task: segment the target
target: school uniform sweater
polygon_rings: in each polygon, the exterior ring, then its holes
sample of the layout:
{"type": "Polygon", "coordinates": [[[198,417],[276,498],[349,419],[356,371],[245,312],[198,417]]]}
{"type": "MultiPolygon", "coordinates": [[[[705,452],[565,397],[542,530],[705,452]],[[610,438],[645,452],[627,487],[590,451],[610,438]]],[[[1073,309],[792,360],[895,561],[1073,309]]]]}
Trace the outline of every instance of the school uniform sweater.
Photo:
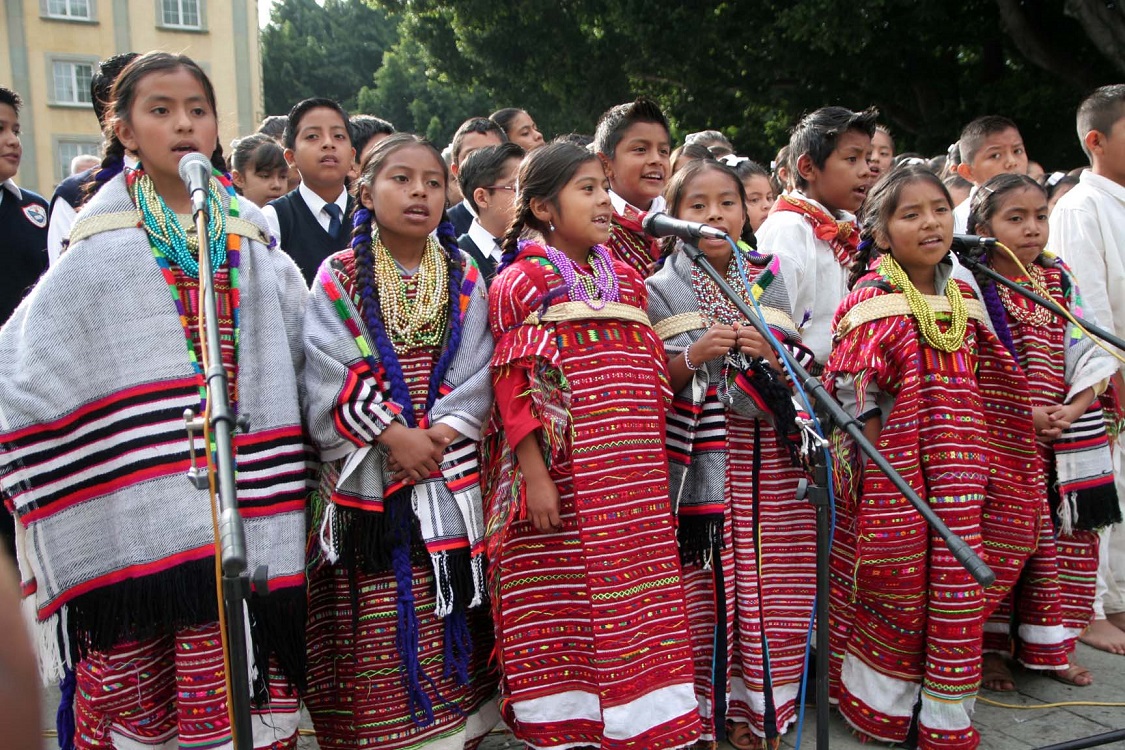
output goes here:
{"type": "Polygon", "coordinates": [[[0,276],[0,325],[7,321],[16,308],[47,267],[47,203],[43,197],[26,189],[19,189],[12,180],[0,183],[0,238],[0,256],[5,271],[0,276]]]}
{"type": "Polygon", "coordinates": [[[475,216],[473,212],[466,201],[462,200],[461,202],[447,209],[447,217],[453,225],[455,232],[459,235],[469,232],[469,228],[475,216]]]}
{"type": "Polygon", "coordinates": [[[458,247],[470,255],[476,263],[487,285],[490,286],[495,276],[500,260],[500,250],[496,240],[478,221],[474,220],[471,224],[469,230],[458,237],[458,247]]]}
{"type": "MultiPolygon", "coordinates": [[[[277,213],[277,238],[282,249],[297,263],[307,284],[311,284],[321,263],[329,256],[345,248],[350,241],[350,218],[355,206],[354,198],[349,195],[339,234],[335,238],[323,227],[306,202],[299,188],[267,204],[277,213]]],[[[266,211],[267,220],[270,212],[266,211]]]]}

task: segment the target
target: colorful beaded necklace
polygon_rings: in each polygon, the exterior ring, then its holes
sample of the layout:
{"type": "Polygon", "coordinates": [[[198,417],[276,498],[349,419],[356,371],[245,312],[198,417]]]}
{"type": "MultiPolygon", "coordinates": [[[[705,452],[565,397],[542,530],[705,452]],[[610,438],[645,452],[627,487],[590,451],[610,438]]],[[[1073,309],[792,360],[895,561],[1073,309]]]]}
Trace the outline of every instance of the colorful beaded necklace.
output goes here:
{"type": "Polygon", "coordinates": [[[551,246],[546,246],[545,252],[548,259],[557,269],[565,281],[569,298],[573,301],[581,301],[592,309],[599,310],[604,308],[607,302],[617,302],[620,298],[620,289],[618,277],[614,271],[610,252],[605,246],[599,244],[590,249],[590,253],[593,257],[591,264],[592,274],[582,271],[574,261],[561,251],[551,246]]]}
{"type": "MultiPolygon", "coordinates": [[[[693,264],[691,271],[691,285],[697,299],[701,314],[708,325],[721,324],[730,325],[743,322],[744,316],[719,288],[717,284],[697,266],[693,264]]],[[[739,294],[747,305],[754,306],[750,294],[757,300],[775,277],[778,264],[777,256],[774,256],[768,266],[760,271],[757,277],[751,281],[749,290],[744,283],[739,269],[740,265],[755,258],[762,259],[744,243],[739,243],[739,255],[731,255],[724,275],[725,279],[739,294]]]]}
{"type": "Polygon", "coordinates": [[[879,271],[905,296],[913,316],[916,320],[923,338],[933,348],[950,353],[958,351],[962,347],[967,327],[968,313],[960,289],[952,278],[948,280],[945,289],[945,295],[951,307],[951,323],[949,329],[943,333],[937,325],[935,313],[911,281],[907,274],[888,252],[880,260],[879,271]]]}
{"type": "MultiPolygon", "coordinates": [[[[1022,324],[1038,327],[1044,327],[1053,323],[1055,316],[1050,310],[1036,303],[1024,300],[1022,296],[1017,299],[1008,287],[1001,284],[996,284],[997,292],[1006,310],[1015,320],[1022,324]]],[[[1045,275],[1038,264],[1032,263],[1027,265],[1028,279],[1015,279],[1022,286],[1028,286],[1037,293],[1043,295],[1045,291],[1045,275]]]]}
{"type": "MultiPolygon", "coordinates": [[[[170,291],[184,331],[188,355],[195,373],[200,395],[201,412],[207,408],[207,386],[202,366],[196,353],[186,307],[180,293],[171,265],[174,261],[189,276],[188,269],[165,253],[161,239],[167,239],[167,232],[156,237],[152,228],[174,226],[183,234],[179,220],[155,191],[140,200],[136,197],[141,193],[135,186],[142,181],[151,185],[151,179],[144,174],[142,165],[135,170],[126,170],[126,186],[143,218],[143,223],[155,260],[170,291]],[[157,200],[149,200],[153,195],[157,200]]],[[[230,306],[233,325],[232,341],[234,362],[238,361],[240,338],[240,253],[238,235],[225,233],[226,215],[218,190],[222,188],[229,197],[229,216],[239,217],[239,201],[233,185],[225,175],[214,169],[208,196],[212,226],[221,222],[223,229],[223,249],[220,263],[229,261],[230,306]]],[[[237,414],[237,382],[232,387],[231,408],[237,414]]],[[[213,264],[217,256],[213,249],[210,253],[213,264]]],[[[198,265],[196,261],[194,278],[198,278],[198,265]]],[[[211,268],[216,272],[221,265],[215,264],[211,268]]],[[[209,241],[213,232],[209,231],[209,241]]]]}
{"type": "MultiPolygon", "coordinates": [[[[198,256],[200,240],[196,234],[186,232],[173,212],[169,210],[163,199],[156,191],[154,182],[138,164],[138,169],[130,173],[132,177],[127,183],[131,197],[142,214],[145,228],[153,245],[159,247],[160,251],[192,278],[199,278],[198,256]]],[[[212,183],[207,200],[207,211],[209,216],[207,245],[212,269],[219,269],[225,261],[227,248],[226,216],[217,190],[212,183]]]]}
{"type": "Polygon", "coordinates": [[[449,271],[445,255],[434,236],[428,236],[417,273],[404,280],[394,259],[376,232],[372,238],[371,251],[373,262],[373,272],[377,285],[383,322],[396,354],[401,354],[420,347],[439,347],[444,343],[450,308],[449,292],[449,271]]]}

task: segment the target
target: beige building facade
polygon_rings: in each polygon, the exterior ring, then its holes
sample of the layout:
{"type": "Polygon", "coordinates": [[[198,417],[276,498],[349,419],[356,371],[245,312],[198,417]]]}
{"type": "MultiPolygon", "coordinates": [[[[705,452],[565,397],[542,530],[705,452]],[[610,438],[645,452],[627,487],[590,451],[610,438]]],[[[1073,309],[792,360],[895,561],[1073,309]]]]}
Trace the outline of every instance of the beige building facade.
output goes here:
{"type": "Polygon", "coordinates": [[[258,0],[2,0],[3,11],[0,15],[0,84],[19,93],[24,103],[21,113],[23,159],[16,183],[49,197],[56,184],[69,173],[70,159],[85,152],[100,156],[102,138],[90,103],[89,82],[100,60],[122,52],[161,50],[190,56],[206,71],[216,89],[220,134],[225,152],[234,138],[254,131],[262,116],[261,62],[259,53],[258,0]]]}

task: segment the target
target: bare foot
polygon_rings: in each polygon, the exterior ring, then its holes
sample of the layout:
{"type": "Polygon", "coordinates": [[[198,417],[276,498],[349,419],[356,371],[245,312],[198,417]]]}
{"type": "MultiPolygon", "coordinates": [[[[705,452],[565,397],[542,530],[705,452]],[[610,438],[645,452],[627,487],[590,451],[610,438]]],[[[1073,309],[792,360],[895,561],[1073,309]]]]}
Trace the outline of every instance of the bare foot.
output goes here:
{"type": "Polygon", "coordinates": [[[1092,622],[1079,638],[1080,641],[1094,648],[1112,653],[1125,655],[1125,631],[1116,627],[1106,619],[1097,619],[1092,622]]]}
{"type": "Polygon", "coordinates": [[[982,660],[982,684],[984,688],[998,692],[1014,692],[1016,688],[1013,676],[1009,668],[1007,661],[1000,653],[984,653],[982,660]]]}
{"type": "Polygon", "coordinates": [[[1072,657],[1066,670],[1056,671],[1046,671],[1047,675],[1059,681],[1076,686],[1090,686],[1093,682],[1093,675],[1089,669],[1081,665],[1074,662],[1072,657]]]}
{"type": "Polygon", "coordinates": [[[1124,632],[1125,630],[1125,612],[1107,614],[1106,618],[1108,622],[1124,632]]]}

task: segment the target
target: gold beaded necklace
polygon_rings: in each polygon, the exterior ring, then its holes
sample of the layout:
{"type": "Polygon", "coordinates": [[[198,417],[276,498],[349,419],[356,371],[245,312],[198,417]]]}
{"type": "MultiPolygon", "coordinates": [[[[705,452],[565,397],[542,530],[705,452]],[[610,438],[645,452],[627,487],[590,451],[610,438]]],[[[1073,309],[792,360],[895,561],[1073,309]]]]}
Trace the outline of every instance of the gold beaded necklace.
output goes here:
{"type": "Polygon", "coordinates": [[[376,233],[372,242],[373,270],[377,285],[384,324],[396,354],[402,354],[412,349],[427,346],[440,346],[444,340],[449,312],[448,267],[438,241],[431,236],[427,240],[417,272],[405,280],[389,251],[376,233]]]}
{"type": "Polygon", "coordinates": [[[935,312],[927,303],[924,297],[913,284],[906,273],[889,253],[884,255],[880,261],[879,270],[893,285],[899,288],[906,299],[923,337],[930,346],[941,351],[952,353],[959,350],[963,344],[967,326],[968,312],[959,288],[951,277],[945,286],[945,295],[951,307],[951,324],[948,330],[943,333],[937,324],[935,312]]]}

